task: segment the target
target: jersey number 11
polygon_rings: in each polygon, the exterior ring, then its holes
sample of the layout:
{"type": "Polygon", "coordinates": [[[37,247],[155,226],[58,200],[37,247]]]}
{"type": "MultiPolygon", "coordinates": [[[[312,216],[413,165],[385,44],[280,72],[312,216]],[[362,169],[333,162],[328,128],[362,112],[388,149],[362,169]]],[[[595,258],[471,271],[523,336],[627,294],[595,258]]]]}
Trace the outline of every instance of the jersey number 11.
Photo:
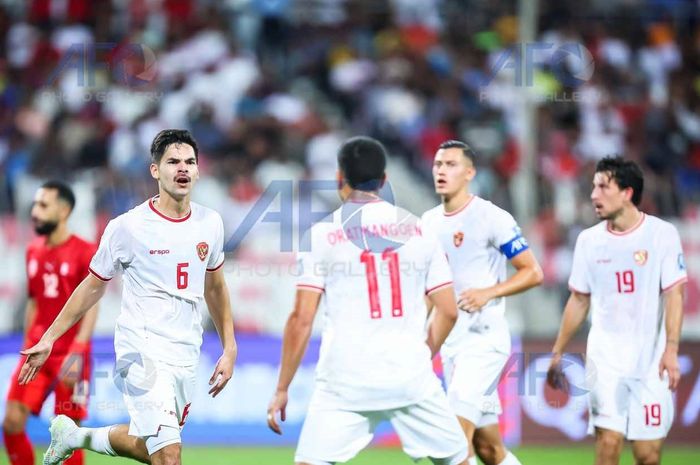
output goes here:
{"type": "MultiPolygon", "coordinates": [[[[398,253],[389,247],[382,254],[382,260],[387,261],[391,286],[392,317],[402,317],[403,313],[401,295],[400,272],[399,268],[398,253]]],[[[376,263],[373,252],[366,250],[360,255],[360,261],[365,264],[367,282],[369,295],[370,311],[370,315],[372,319],[377,319],[382,317],[381,307],[379,297],[376,263]]]]}

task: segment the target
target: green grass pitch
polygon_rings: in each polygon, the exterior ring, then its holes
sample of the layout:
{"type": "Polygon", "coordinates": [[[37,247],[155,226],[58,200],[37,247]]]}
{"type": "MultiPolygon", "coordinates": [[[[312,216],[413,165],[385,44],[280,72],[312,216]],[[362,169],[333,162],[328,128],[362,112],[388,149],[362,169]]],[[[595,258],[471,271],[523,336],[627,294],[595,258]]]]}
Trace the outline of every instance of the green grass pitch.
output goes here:
{"type": "MultiPolygon", "coordinates": [[[[293,448],[253,448],[185,447],[183,454],[183,465],[289,465],[293,463],[293,448]]],[[[523,465],[593,465],[593,444],[587,446],[555,447],[524,447],[514,450],[523,465]]],[[[410,465],[414,463],[398,449],[388,448],[371,448],[361,452],[356,458],[347,463],[351,465],[410,465]]],[[[700,447],[693,448],[670,446],[665,448],[662,460],[662,465],[691,465],[700,464],[700,447]]],[[[86,465],[123,465],[137,463],[130,460],[101,456],[88,451],[86,465]]],[[[620,465],[632,465],[633,461],[629,448],[627,446],[620,465]]],[[[0,465],[9,464],[4,449],[0,457],[0,465]]],[[[40,461],[43,450],[37,450],[37,462],[40,461]]],[[[428,461],[421,461],[422,465],[430,464],[428,461]]]]}

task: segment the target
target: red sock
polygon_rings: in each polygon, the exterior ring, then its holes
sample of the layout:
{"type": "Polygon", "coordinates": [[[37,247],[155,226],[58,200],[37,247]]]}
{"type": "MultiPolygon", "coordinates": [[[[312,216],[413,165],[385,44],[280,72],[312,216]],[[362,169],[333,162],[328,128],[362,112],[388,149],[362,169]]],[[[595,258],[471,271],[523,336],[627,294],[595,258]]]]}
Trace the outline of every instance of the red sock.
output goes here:
{"type": "Polygon", "coordinates": [[[64,462],[64,465],[83,465],[84,463],[84,451],[81,449],[77,449],[79,450],[75,450],[72,456],[64,462]]]}
{"type": "Polygon", "coordinates": [[[7,453],[8,454],[11,465],[34,465],[34,451],[31,443],[28,437],[24,431],[14,434],[9,434],[3,431],[3,436],[7,453]]]}

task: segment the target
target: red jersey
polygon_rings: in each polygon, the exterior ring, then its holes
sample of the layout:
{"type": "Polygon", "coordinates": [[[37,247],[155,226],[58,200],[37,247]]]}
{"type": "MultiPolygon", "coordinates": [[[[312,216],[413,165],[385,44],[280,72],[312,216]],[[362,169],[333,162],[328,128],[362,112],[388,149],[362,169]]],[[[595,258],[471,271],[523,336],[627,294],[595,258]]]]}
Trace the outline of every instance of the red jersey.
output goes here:
{"type": "MultiPolygon", "coordinates": [[[[57,316],[72,293],[87,275],[90,261],[96,250],[96,245],[72,234],[68,240],[58,246],[52,247],[46,246],[46,236],[40,236],[30,243],[27,249],[26,258],[26,267],[28,282],[28,295],[36,301],[36,315],[28,332],[28,346],[35,345],[57,316]]],[[[78,331],[80,323],[78,322],[55,342],[52,353],[57,354],[66,354],[78,331]]]]}

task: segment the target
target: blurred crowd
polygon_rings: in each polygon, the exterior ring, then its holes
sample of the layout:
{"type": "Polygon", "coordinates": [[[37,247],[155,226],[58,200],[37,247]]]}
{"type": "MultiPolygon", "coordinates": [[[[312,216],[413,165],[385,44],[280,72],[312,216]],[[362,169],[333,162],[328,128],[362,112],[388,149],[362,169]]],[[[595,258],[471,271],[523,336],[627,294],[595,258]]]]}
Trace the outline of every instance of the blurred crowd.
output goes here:
{"type": "Polygon", "coordinates": [[[516,53],[519,40],[518,1],[495,0],[0,0],[0,215],[14,215],[16,187],[24,176],[75,178],[86,172],[95,182],[98,214],[103,220],[118,215],[156,191],[147,169],[150,140],[158,130],[169,127],[190,128],[200,145],[200,168],[210,181],[206,190],[231,212],[242,211],[275,179],[334,179],[336,148],[348,134],[369,134],[383,141],[391,153],[411,166],[417,182],[429,185],[432,157],[440,141],[459,138],[473,145],[479,155],[476,191],[509,210],[516,192],[511,183],[521,164],[519,107],[523,99],[535,102],[536,134],[537,217],[530,220],[551,285],[565,281],[575,233],[593,221],[587,202],[593,165],[604,155],[621,154],[642,164],[648,182],[643,210],[660,216],[680,218],[694,214],[700,201],[700,11],[694,0],[539,1],[533,56],[516,53]],[[513,64],[517,56],[524,60],[524,80],[513,64]]]}

